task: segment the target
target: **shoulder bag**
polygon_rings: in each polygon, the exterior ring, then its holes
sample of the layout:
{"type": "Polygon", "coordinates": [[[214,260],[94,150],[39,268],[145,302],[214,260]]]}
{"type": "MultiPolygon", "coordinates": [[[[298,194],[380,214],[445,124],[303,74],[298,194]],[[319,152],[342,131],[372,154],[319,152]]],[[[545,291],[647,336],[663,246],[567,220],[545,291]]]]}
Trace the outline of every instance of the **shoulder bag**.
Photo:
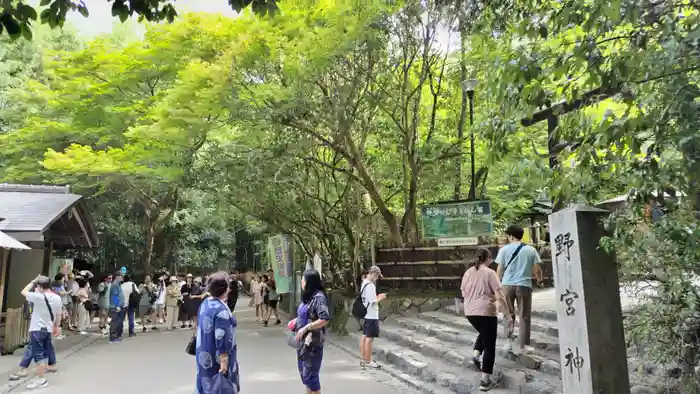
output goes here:
{"type": "Polygon", "coordinates": [[[44,293],[43,297],[45,301],[47,307],[51,318],[51,322],[54,323],[55,319],[55,317],[50,304],[46,295],[44,293]]]}
{"type": "Polygon", "coordinates": [[[506,265],[505,265],[500,278],[499,278],[502,282],[503,277],[504,277],[507,270],[510,266],[521,250],[524,246],[524,243],[520,243],[520,245],[519,245],[511,256],[509,260],[506,265]]]}

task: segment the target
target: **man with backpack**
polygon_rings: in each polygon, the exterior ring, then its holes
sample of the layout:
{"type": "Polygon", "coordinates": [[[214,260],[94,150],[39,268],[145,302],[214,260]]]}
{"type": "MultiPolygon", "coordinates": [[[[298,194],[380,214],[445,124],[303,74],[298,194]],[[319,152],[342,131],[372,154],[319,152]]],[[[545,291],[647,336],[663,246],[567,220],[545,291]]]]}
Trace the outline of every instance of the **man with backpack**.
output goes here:
{"type": "Polygon", "coordinates": [[[124,298],[124,307],[126,311],[126,316],[128,319],[129,336],[131,337],[135,336],[135,318],[136,312],[139,308],[140,298],[139,290],[135,284],[131,279],[129,275],[124,275],[124,281],[121,285],[122,291],[124,298]]]}
{"type": "Polygon", "coordinates": [[[382,277],[381,269],[375,265],[370,268],[364,280],[361,285],[359,294],[353,305],[352,312],[355,317],[359,319],[364,319],[363,326],[363,332],[360,341],[360,345],[361,359],[360,364],[362,368],[379,368],[378,364],[372,360],[372,348],[373,340],[379,336],[379,303],[386,298],[386,294],[377,294],[376,289],[376,283],[378,279],[382,277]]]}
{"type": "Polygon", "coordinates": [[[530,345],[531,317],[532,302],[533,274],[539,287],[543,280],[543,273],[541,267],[541,261],[538,251],[533,247],[522,242],[524,231],[522,227],[515,225],[511,225],[505,230],[509,243],[500,249],[495,260],[498,265],[497,276],[501,279],[502,289],[513,321],[515,321],[515,304],[517,304],[520,317],[519,322],[518,337],[521,351],[528,354],[534,350],[530,345]]]}

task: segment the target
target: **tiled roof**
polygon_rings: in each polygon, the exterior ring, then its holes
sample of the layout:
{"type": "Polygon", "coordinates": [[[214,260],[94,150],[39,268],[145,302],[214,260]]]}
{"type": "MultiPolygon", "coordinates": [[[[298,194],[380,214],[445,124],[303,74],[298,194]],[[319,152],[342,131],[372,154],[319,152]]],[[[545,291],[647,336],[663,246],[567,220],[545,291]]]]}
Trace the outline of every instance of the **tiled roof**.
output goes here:
{"type": "Polygon", "coordinates": [[[80,199],[81,195],[71,194],[69,188],[65,186],[43,186],[0,184],[0,218],[5,219],[0,222],[0,231],[12,232],[31,231],[46,231],[51,224],[80,199]]]}

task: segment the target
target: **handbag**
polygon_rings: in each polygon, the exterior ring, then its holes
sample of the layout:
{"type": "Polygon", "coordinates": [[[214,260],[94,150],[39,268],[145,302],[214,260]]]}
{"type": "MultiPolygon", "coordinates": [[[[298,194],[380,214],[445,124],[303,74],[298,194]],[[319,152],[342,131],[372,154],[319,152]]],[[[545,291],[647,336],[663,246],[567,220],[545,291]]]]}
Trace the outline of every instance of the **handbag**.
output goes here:
{"type": "Polygon", "coordinates": [[[239,388],[224,375],[217,373],[212,379],[210,394],[236,394],[239,392],[239,388]]]}
{"type": "Polygon", "coordinates": [[[287,331],[287,345],[295,349],[299,349],[299,341],[296,340],[296,332],[292,331],[287,331]]]}
{"type": "Polygon", "coordinates": [[[186,353],[192,356],[196,356],[196,334],[192,336],[185,349],[186,353]]]}

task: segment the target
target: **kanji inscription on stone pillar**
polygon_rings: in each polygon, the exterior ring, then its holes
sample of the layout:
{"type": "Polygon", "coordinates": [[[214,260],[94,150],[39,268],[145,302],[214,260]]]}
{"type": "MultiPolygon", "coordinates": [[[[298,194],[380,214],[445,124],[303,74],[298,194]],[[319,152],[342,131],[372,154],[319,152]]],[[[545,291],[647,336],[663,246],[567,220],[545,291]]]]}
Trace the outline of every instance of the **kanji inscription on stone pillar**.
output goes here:
{"type": "Polygon", "coordinates": [[[600,220],[605,217],[606,211],[584,206],[574,206],[549,215],[549,222],[554,280],[557,306],[557,314],[560,348],[563,394],[588,394],[629,393],[629,380],[621,310],[617,268],[613,258],[598,245],[605,232],[600,220]]]}

